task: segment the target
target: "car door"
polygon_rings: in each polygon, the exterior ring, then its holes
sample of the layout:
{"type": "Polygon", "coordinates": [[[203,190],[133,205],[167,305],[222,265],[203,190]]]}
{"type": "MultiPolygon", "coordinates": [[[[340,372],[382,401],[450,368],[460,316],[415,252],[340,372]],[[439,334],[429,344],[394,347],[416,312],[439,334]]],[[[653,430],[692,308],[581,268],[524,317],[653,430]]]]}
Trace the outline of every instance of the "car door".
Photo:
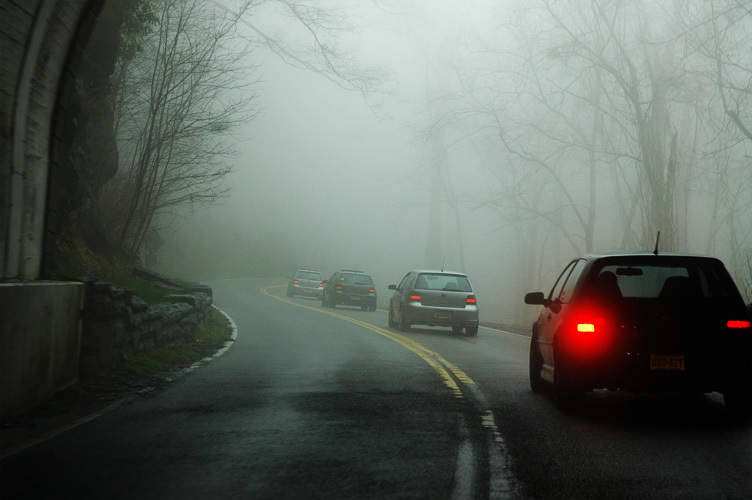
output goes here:
{"type": "Polygon", "coordinates": [[[559,276],[548,297],[549,303],[540,313],[538,325],[538,341],[540,346],[544,364],[550,366],[554,366],[554,346],[555,336],[565,314],[567,305],[571,298],[580,276],[585,267],[587,261],[583,259],[575,259],[568,264],[559,276]]]}
{"type": "Polygon", "coordinates": [[[401,317],[402,309],[401,305],[404,299],[404,295],[414,275],[414,272],[408,272],[403,278],[395,290],[390,300],[390,307],[393,317],[397,322],[401,317]]]}
{"type": "Polygon", "coordinates": [[[340,276],[341,272],[335,272],[329,279],[325,285],[324,293],[328,301],[331,301],[334,293],[334,288],[339,281],[340,276]]]}

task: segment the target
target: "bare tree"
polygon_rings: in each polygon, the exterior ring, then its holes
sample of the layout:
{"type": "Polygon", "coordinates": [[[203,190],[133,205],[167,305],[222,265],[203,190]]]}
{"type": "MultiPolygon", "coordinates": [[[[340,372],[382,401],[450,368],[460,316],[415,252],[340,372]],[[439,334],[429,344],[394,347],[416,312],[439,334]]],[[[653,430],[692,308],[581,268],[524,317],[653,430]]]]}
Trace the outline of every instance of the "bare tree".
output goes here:
{"type": "Polygon", "coordinates": [[[747,292],[750,288],[749,257],[752,252],[752,157],[749,152],[752,145],[752,14],[752,3],[748,0],[725,0],[717,1],[677,3],[672,13],[676,35],[687,42],[687,60],[691,62],[693,78],[703,86],[705,91],[698,100],[698,109],[703,109],[702,121],[707,137],[698,153],[707,158],[702,185],[697,189],[711,200],[710,220],[708,225],[707,253],[721,252],[724,241],[730,270],[747,292]]]}
{"type": "Polygon", "coordinates": [[[102,190],[100,204],[110,207],[108,220],[112,238],[126,255],[135,256],[157,221],[186,208],[213,203],[228,191],[222,182],[231,169],[226,162],[234,153],[229,134],[233,127],[248,117],[252,97],[244,80],[249,69],[247,61],[248,44],[238,44],[237,23],[247,8],[247,3],[237,11],[229,14],[201,1],[170,1],[145,3],[155,19],[155,27],[141,40],[138,54],[122,58],[117,80],[115,113],[120,155],[119,174],[102,190]]]}

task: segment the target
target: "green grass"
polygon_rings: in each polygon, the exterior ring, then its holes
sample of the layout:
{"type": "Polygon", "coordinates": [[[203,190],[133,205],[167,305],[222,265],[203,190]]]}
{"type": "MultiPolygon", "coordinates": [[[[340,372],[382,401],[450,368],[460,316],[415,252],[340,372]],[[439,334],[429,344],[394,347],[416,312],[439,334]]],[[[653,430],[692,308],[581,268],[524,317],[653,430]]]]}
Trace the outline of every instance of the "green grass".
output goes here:
{"type": "Polygon", "coordinates": [[[126,362],[124,368],[126,373],[142,377],[147,377],[159,372],[181,365],[190,365],[217,351],[230,337],[226,318],[215,309],[212,309],[210,321],[194,338],[185,340],[178,344],[158,348],[151,351],[136,355],[126,362]]]}
{"type": "Polygon", "coordinates": [[[153,284],[150,280],[131,275],[131,266],[119,262],[115,260],[109,260],[95,254],[80,240],[75,239],[58,245],[51,266],[50,277],[62,279],[85,276],[98,278],[117,286],[128,289],[149,304],[154,304],[166,301],[166,296],[176,292],[153,284]]]}
{"type": "Polygon", "coordinates": [[[166,298],[169,294],[179,293],[179,291],[167,289],[155,285],[148,280],[122,272],[114,268],[101,268],[94,270],[93,276],[94,276],[114,285],[129,289],[136,295],[149,304],[154,304],[168,301],[166,298]]]}

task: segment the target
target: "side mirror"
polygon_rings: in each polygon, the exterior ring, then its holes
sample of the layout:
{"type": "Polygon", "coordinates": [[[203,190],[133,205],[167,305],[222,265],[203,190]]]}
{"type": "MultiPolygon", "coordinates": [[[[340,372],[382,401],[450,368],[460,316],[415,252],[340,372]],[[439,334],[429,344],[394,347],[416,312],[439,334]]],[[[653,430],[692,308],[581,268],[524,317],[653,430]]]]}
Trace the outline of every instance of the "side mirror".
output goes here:
{"type": "Polygon", "coordinates": [[[388,284],[388,289],[391,290],[396,290],[397,288],[397,286],[393,284],[389,285],[388,284]]]}
{"type": "Polygon", "coordinates": [[[533,292],[525,294],[524,300],[526,304],[537,305],[543,305],[545,306],[549,303],[542,292],[533,292]]]}

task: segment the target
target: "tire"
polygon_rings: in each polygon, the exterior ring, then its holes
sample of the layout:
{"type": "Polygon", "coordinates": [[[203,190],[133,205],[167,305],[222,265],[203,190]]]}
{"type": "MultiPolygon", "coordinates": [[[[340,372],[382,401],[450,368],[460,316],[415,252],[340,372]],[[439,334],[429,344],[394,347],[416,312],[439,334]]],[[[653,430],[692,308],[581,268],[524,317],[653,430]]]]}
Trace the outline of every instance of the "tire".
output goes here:
{"type": "Polygon", "coordinates": [[[463,327],[461,326],[452,326],[452,333],[455,335],[459,335],[462,333],[463,327]]]}
{"type": "Polygon", "coordinates": [[[397,329],[397,324],[395,320],[394,319],[393,311],[391,306],[391,304],[389,308],[388,319],[388,324],[389,328],[397,329]]]}
{"type": "Polygon", "coordinates": [[[293,295],[289,287],[288,286],[287,293],[287,297],[292,297],[293,295]]]}
{"type": "Polygon", "coordinates": [[[531,390],[535,393],[541,393],[545,391],[547,384],[541,377],[542,359],[537,343],[537,335],[533,334],[530,345],[529,362],[529,378],[531,390]]]}
{"type": "Polygon", "coordinates": [[[321,303],[322,307],[328,307],[328,304],[326,300],[326,296],[323,294],[322,293],[321,303]]]}
{"type": "Polygon", "coordinates": [[[411,327],[410,323],[405,320],[404,312],[402,310],[398,328],[400,330],[405,332],[410,331],[411,327]]]}
{"type": "Polygon", "coordinates": [[[478,326],[475,326],[471,327],[465,327],[465,331],[467,336],[472,337],[477,336],[479,327],[478,326]]]}
{"type": "Polygon", "coordinates": [[[335,305],[334,301],[332,297],[330,297],[327,303],[328,307],[333,309],[336,308],[336,303],[335,305]]]}
{"type": "Polygon", "coordinates": [[[370,310],[370,307],[365,305],[361,305],[360,309],[362,310],[360,311],[366,311],[370,310]]]}
{"type": "Polygon", "coordinates": [[[370,313],[371,312],[375,312],[377,308],[376,308],[375,304],[374,306],[372,306],[368,309],[370,313]]]}

